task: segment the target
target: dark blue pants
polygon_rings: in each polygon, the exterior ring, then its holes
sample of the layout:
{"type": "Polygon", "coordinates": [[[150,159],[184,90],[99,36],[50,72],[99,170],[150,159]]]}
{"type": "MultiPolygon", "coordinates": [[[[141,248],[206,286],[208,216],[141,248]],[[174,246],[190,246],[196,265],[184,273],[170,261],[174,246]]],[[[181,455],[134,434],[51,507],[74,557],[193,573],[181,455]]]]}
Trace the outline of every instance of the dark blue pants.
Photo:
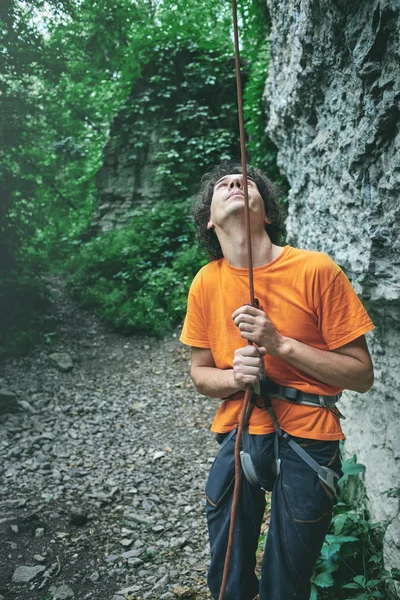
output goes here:
{"type": "MultiPolygon", "coordinates": [[[[279,455],[281,460],[281,472],[273,487],[270,522],[259,581],[255,574],[256,554],[260,529],[265,508],[265,495],[263,490],[250,485],[242,472],[239,502],[237,510],[229,574],[224,600],[252,600],[258,593],[261,600],[310,600],[310,579],[332,517],[332,509],[336,500],[332,493],[319,479],[317,475],[288,445],[284,440],[280,439],[279,455]]],[[[211,468],[206,488],[207,504],[207,517],[211,551],[211,560],[208,575],[208,584],[214,600],[218,600],[227,545],[234,480],[234,436],[226,443],[222,443],[220,450],[211,468]]],[[[275,434],[262,435],[250,435],[250,452],[256,469],[266,487],[271,478],[271,466],[274,460],[273,445],[275,434]]],[[[329,466],[341,476],[341,465],[338,442],[294,438],[319,464],[329,466]]]]}

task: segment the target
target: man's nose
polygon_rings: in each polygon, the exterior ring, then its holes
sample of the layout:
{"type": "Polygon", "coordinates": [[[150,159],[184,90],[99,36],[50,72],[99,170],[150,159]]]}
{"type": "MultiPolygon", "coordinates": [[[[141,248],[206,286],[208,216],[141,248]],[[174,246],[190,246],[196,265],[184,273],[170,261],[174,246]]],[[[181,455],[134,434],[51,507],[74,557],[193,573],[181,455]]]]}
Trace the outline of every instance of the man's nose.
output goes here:
{"type": "Polygon", "coordinates": [[[242,178],[240,177],[235,178],[231,179],[229,186],[232,190],[235,186],[238,187],[240,189],[242,188],[243,184],[242,178]]]}

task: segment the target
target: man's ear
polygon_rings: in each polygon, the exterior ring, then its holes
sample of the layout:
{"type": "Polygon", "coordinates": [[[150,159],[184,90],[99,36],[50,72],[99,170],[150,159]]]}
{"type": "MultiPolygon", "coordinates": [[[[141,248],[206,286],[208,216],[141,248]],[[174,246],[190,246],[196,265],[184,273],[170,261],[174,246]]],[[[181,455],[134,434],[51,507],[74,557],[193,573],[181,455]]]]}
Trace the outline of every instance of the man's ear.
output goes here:
{"type": "Polygon", "coordinates": [[[265,219],[265,223],[267,224],[271,224],[272,222],[273,221],[266,216],[265,219]]]}
{"type": "Polygon", "coordinates": [[[207,224],[207,230],[210,230],[214,228],[214,225],[212,221],[210,220],[212,219],[210,219],[207,224]]]}

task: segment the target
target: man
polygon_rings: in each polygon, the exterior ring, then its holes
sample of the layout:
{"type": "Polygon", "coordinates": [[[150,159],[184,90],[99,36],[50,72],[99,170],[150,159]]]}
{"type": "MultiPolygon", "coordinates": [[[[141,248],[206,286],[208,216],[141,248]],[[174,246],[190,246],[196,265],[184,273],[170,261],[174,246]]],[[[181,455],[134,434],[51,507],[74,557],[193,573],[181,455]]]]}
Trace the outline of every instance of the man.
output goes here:
{"type": "MultiPolygon", "coordinates": [[[[248,188],[255,296],[259,301],[260,309],[249,306],[243,183],[241,168],[235,165],[223,164],[206,177],[194,211],[199,240],[209,252],[212,261],[196,275],[189,292],[188,309],[180,341],[192,347],[191,377],[198,392],[222,400],[212,426],[220,443],[226,439],[211,469],[206,488],[207,514],[211,552],[208,582],[213,598],[218,599],[227,544],[232,496],[234,436],[227,437],[238,425],[246,385],[258,382],[262,360],[268,378],[278,384],[320,397],[334,396],[344,389],[366,392],[373,384],[373,368],[364,336],[373,325],[342,270],[324,253],[279,246],[280,213],[275,190],[260,170],[248,169],[248,188]]],[[[254,572],[258,539],[265,506],[264,490],[242,478],[225,600],[309,600],[310,578],[331,519],[335,496],[307,463],[294,452],[285,439],[279,438],[280,473],[273,486],[270,522],[259,583],[254,572]]],[[[324,407],[294,403],[272,395],[272,405],[281,428],[300,444],[316,461],[340,474],[339,440],[344,439],[337,412],[324,407]]],[[[270,482],[276,434],[270,416],[258,397],[249,421],[250,453],[263,488],[270,482]]]]}

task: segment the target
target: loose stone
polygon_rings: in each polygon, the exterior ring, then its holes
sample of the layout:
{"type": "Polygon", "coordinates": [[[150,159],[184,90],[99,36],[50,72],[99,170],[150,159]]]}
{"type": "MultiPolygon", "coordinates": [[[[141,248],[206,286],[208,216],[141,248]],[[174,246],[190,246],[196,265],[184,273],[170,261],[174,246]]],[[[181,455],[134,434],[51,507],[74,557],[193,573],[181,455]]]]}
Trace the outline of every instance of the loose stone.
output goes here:
{"type": "Polygon", "coordinates": [[[127,561],[130,566],[134,567],[138,567],[144,564],[144,561],[139,558],[129,558],[128,561],[127,561]]]}
{"type": "Polygon", "coordinates": [[[42,538],[44,536],[44,532],[45,532],[44,528],[37,528],[35,531],[35,537],[38,538],[42,538]]]}
{"type": "Polygon", "coordinates": [[[33,557],[36,562],[43,563],[46,561],[46,558],[39,554],[35,554],[33,557]]]}
{"type": "Polygon", "coordinates": [[[21,586],[21,600],[43,600],[52,593],[54,600],[110,600],[115,596],[120,600],[130,593],[137,600],[144,600],[144,593],[151,600],[158,600],[181,581],[197,589],[199,597],[205,596],[206,585],[205,574],[196,572],[194,567],[202,562],[206,538],[203,491],[208,469],[203,456],[209,457],[217,447],[206,426],[193,424],[210,422],[214,408],[207,400],[173,385],[187,369],[188,353],[180,363],[180,348],[174,340],[150,343],[152,360],[150,370],[136,349],[143,344],[132,343],[109,369],[113,354],[118,352],[121,342],[118,334],[107,332],[88,311],[80,313],[74,306],[65,318],[70,332],[62,345],[71,356],[79,351],[83,359],[67,377],[50,367],[46,349],[39,350],[29,360],[19,359],[6,364],[4,383],[0,379],[0,387],[19,385],[16,396],[28,398],[34,412],[19,409],[18,413],[1,415],[0,461],[6,486],[0,504],[0,529],[10,532],[7,548],[0,547],[0,563],[8,559],[15,569],[30,555],[34,566],[42,570],[25,586],[9,581],[0,589],[5,599],[12,598],[16,584],[21,586]],[[161,389],[156,401],[144,401],[156,388],[161,389]],[[189,553],[179,550],[188,546],[183,540],[191,540],[189,553]],[[94,362],[87,355],[92,352],[96,354],[94,362]],[[164,455],[152,460],[156,452],[164,455]]]}
{"type": "Polygon", "coordinates": [[[60,371],[65,373],[72,371],[73,367],[73,363],[71,358],[68,353],[54,353],[49,356],[50,363],[60,371]]]}
{"type": "Polygon", "coordinates": [[[172,539],[170,544],[172,549],[179,549],[184,547],[188,542],[186,538],[185,537],[182,537],[178,538],[174,538],[172,539]]]}
{"type": "Polygon", "coordinates": [[[129,551],[125,552],[121,555],[124,559],[127,559],[134,558],[140,555],[143,551],[143,550],[144,549],[136,548],[129,551]]]}
{"type": "Polygon", "coordinates": [[[53,599],[51,600],[70,600],[74,598],[75,598],[75,594],[73,590],[68,586],[64,584],[56,588],[53,594],[53,599]]]}
{"type": "Polygon", "coordinates": [[[36,565],[38,566],[19,566],[14,572],[11,580],[15,583],[28,583],[37,577],[41,573],[47,569],[43,566],[36,565]]]}

